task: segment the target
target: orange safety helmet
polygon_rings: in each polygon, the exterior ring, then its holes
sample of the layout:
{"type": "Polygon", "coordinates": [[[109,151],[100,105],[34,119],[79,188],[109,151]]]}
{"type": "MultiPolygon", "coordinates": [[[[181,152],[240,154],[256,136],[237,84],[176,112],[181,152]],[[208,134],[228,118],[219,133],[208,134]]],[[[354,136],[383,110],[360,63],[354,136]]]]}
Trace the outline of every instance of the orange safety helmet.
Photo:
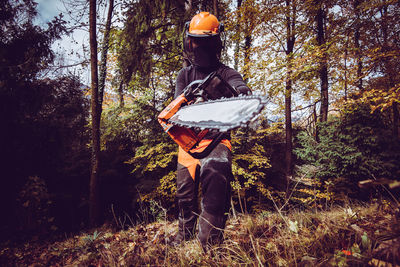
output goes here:
{"type": "Polygon", "coordinates": [[[224,28],[223,24],[219,22],[217,18],[213,15],[208,12],[200,12],[200,13],[194,16],[191,21],[186,23],[187,34],[188,36],[197,37],[208,37],[218,35],[222,32],[223,32],[224,28]]]}
{"type": "Polygon", "coordinates": [[[186,22],[183,37],[183,48],[185,60],[187,60],[193,65],[203,66],[214,65],[219,61],[224,44],[221,39],[221,35],[225,40],[225,35],[223,34],[224,28],[223,23],[220,23],[216,17],[208,12],[200,12],[193,17],[190,21],[186,22]],[[197,47],[202,47],[207,52],[200,55],[194,51],[193,44],[197,44],[197,47]]]}

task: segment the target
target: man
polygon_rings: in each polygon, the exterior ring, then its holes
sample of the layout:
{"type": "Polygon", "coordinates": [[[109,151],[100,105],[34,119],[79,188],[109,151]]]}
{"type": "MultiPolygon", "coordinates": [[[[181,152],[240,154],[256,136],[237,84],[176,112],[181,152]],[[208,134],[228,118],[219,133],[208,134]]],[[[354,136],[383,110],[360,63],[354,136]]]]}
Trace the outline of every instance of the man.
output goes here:
{"type": "MultiPolygon", "coordinates": [[[[209,244],[219,243],[222,239],[222,232],[225,226],[230,202],[230,183],[233,177],[231,167],[232,157],[231,153],[230,134],[227,133],[224,138],[209,155],[202,159],[194,159],[179,146],[177,174],[177,195],[179,214],[179,231],[172,244],[178,244],[193,237],[198,219],[198,239],[205,250],[209,244]],[[199,215],[197,199],[199,183],[201,187],[202,193],[201,212],[199,215]]],[[[226,66],[220,62],[221,51],[223,47],[220,35],[223,30],[223,25],[219,23],[215,16],[207,12],[201,12],[192,18],[190,24],[186,24],[184,43],[184,50],[190,65],[179,72],[176,83],[175,98],[181,94],[187,85],[196,80],[202,80],[215,70],[227,82],[241,94],[250,94],[251,92],[238,72],[226,66]]],[[[208,133],[198,148],[199,152],[218,134],[208,133]]]]}

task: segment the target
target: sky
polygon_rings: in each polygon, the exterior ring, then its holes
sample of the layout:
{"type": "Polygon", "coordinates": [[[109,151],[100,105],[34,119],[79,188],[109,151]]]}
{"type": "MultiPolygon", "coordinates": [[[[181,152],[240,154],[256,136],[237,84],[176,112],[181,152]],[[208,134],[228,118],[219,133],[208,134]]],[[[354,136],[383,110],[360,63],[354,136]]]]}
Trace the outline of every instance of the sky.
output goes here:
{"type": "MultiPolygon", "coordinates": [[[[65,36],[60,40],[54,43],[52,47],[55,52],[59,55],[56,60],[56,64],[60,66],[71,66],[67,68],[59,68],[64,72],[71,72],[81,78],[81,82],[87,85],[90,84],[90,71],[89,67],[83,67],[77,63],[85,61],[89,62],[89,56],[88,51],[90,51],[89,44],[89,35],[87,26],[78,28],[75,26],[83,21],[77,19],[77,7],[68,8],[74,12],[72,18],[67,11],[68,6],[74,5],[76,3],[86,3],[87,5],[84,10],[88,9],[88,3],[82,0],[34,0],[37,4],[37,12],[38,10],[37,22],[40,26],[45,27],[47,22],[49,22],[56,16],[63,13],[63,19],[69,23],[69,26],[74,26],[75,29],[69,36],[65,36]],[[87,52],[84,54],[84,46],[87,52]]],[[[100,17],[105,19],[107,9],[102,5],[100,5],[98,10],[100,17]]],[[[114,14],[119,17],[121,13],[121,5],[119,5],[114,7],[114,14]]],[[[83,14],[84,23],[87,23],[88,19],[88,14],[83,14]]],[[[119,26],[120,22],[116,21],[113,21],[113,26],[119,26]]],[[[100,23],[99,18],[97,23],[100,23]]]]}
{"type": "Polygon", "coordinates": [[[37,10],[39,14],[39,18],[38,19],[43,22],[47,22],[49,21],[60,13],[64,13],[65,11],[61,1],[55,0],[36,0],[37,4],[38,2],[37,10]]]}
{"type": "MultiPolygon", "coordinates": [[[[77,65],[72,67],[58,69],[64,72],[71,72],[77,75],[81,78],[81,82],[85,84],[90,84],[90,75],[89,68],[80,66],[75,64],[84,61],[83,45],[84,43],[87,47],[89,43],[89,36],[87,31],[80,29],[73,31],[69,36],[65,36],[60,40],[56,41],[52,46],[53,50],[57,53],[56,65],[61,66],[77,65]]],[[[46,24],[52,20],[61,13],[67,22],[71,22],[71,18],[67,12],[62,0],[34,0],[38,4],[37,7],[38,15],[35,22],[42,27],[46,27],[46,24]]]]}

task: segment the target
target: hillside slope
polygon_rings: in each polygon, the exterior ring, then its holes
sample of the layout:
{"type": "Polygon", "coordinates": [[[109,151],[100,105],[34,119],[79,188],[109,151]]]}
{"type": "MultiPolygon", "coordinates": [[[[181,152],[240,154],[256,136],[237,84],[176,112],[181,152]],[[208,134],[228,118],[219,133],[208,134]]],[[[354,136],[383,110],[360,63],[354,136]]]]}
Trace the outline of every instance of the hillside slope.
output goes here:
{"type": "Polygon", "coordinates": [[[56,242],[31,242],[18,246],[13,246],[9,243],[2,244],[0,249],[0,266],[140,266],[144,265],[157,266],[232,266],[244,265],[265,266],[386,266],[381,264],[387,263],[400,266],[400,220],[388,203],[380,205],[374,204],[362,206],[340,207],[325,211],[300,212],[292,211],[287,214],[266,211],[256,215],[239,215],[229,219],[226,230],[226,241],[220,246],[204,254],[196,240],[189,241],[178,247],[167,246],[167,242],[177,229],[177,222],[162,221],[134,226],[126,230],[116,232],[104,227],[93,232],[79,235],[56,242]]]}

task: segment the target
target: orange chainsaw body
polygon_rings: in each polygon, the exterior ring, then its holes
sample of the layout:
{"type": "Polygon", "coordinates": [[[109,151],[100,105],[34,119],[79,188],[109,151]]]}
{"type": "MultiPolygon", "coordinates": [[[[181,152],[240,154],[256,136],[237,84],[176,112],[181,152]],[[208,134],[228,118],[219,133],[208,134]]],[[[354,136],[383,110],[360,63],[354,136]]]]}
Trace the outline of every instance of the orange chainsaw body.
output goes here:
{"type": "Polygon", "coordinates": [[[169,134],[172,139],[185,151],[195,158],[198,159],[206,157],[221,141],[225,137],[224,133],[220,133],[203,149],[200,152],[195,150],[209,131],[208,128],[199,132],[194,130],[169,123],[168,120],[184,105],[189,104],[196,100],[202,99],[202,101],[206,101],[209,99],[216,99],[224,97],[238,96],[238,92],[219,76],[216,71],[210,74],[203,80],[194,81],[185,88],[184,92],[171,102],[158,116],[158,120],[165,132],[169,134]]]}
{"type": "Polygon", "coordinates": [[[198,144],[204,137],[207,134],[208,130],[203,130],[196,134],[193,130],[168,123],[168,119],[170,119],[181,107],[183,105],[188,103],[188,101],[182,93],[166,107],[158,116],[158,120],[161,125],[166,133],[169,134],[172,139],[181,147],[187,152],[190,152],[191,149],[195,148],[198,144]]]}

